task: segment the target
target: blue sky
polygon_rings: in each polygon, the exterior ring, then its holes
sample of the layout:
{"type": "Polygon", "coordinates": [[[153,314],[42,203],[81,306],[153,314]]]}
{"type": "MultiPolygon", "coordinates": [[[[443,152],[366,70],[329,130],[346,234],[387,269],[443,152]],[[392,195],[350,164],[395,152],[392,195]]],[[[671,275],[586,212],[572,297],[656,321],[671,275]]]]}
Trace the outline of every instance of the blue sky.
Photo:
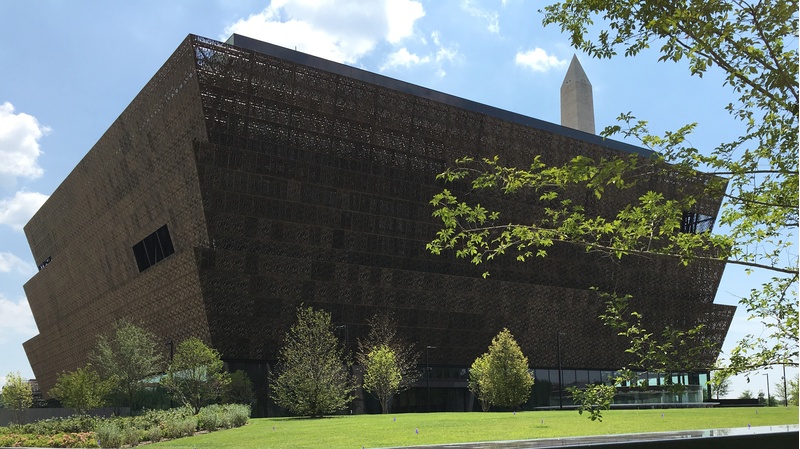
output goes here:
{"type": "MultiPolygon", "coordinates": [[[[21,228],[189,33],[222,40],[236,32],[483,103],[556,123],[560,122],[559,88],[574,51],[557,27],[543,28],[539,11],[548,2],[515,0],[282,0],[278,1],[226,0],[200,2],[189,0],[88,1],[40,1],[0,0],[0,277],[0,377],[17,370],[25,377],[33,376],[21,343],[37,333],[22,286],[37,270],[21,228]]],[[[577,53],[594,89],[595,121],[598,130],[615,123],[616,115],[630,111],[640,118],[649,120],[653,131],[664,132],[695,121],[700,124],[690,143],[704,150],[736,135],[739,126],[722,108],[735,98],[719,73],[711,71],[704,78],[690,77],[684,63],[659,63],[657,52],[646,52],[634,59],[594,60],[577,53]]],[[[759,282],[739,269],[727,269],[715,302],[733,305],[759,282]]],[[[738,310],[725,344],[726,351],[745,333],[761,333],[758,323],[749,322],[743,310],[738,310]]],[[[766,390],[766,379],[757,373],[748,385],[743,378],[735,379],[733,397],[745,389],[766,390]]],[[[769,378],[773,384],[782,374],[773,369],[769,378]]]]}

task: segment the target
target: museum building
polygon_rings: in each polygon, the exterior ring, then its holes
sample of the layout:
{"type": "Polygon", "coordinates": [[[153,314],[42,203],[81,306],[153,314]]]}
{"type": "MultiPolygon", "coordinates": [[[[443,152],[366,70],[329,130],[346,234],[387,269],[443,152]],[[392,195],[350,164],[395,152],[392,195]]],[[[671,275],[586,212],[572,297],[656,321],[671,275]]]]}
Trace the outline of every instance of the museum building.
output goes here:
{"type": "MultiPolygon", "coordinates": [[[[479,407],[467,389],[467,369],[504,326],[514,334],[535,373],[536,385],[527,407],[559,406],[563,388],[601,381],[631,361],[622,339],[597,319],[604,306],[592,288],[632,295],[649,329],[704,324],[717,349],[701,355],[706,366],[714,364],[736,308],[712,303],[725,263],[701,260],[685,267],[666,257],[611,260],[565,244],[548,248],[548,256],[519,263],[509,257],[478,267],[451,254],[436,256],[425,250],[442,223],[432,216],[431,198],[446,186],[435,176],[461,156],[498,157],[507,166],[528,166],[535,154],[550,164],[564,163],[577,155],[599,158],[649,156],[649,150],[594,135],[593,116],[586,114],[586,91],[569,92],[570,82],[589,84],[574,58],[561,95],[579,104],[560,126],[238,35],[223,43],[190,34],[91,149],[24,228],[39,271],[24,287],[40,333],[23,344],[43,392],[50,390],[58,373],[84,365],[98,335],[110,331],[116,319],[130,317],[169,343],[197,336],[219,351],[228,369],[248,371],[257,389],[255,417],[282,413],[269,399],[268,375],[300,304],[329,311],[350,352],[367,332],[366,320],[378,312],[393,312],[401,333],[420,350],[424,375],[413,389],[395,398],[394,411],[471,410],[479,407]]],[[[610,216],[648,189],[676,197],[685,181],[664,170],[632,189],[609,193],[601,199],[579,197],[588,213],[610,216]]],[[[722,199],[712,197],[687,213],[685,233],[710,230],[722,199]]],[[[533,206],[521,198],[498,199],[509,216],[527,217],[533,206]]],[[[702,389],[707,371],[680,373],[681,381],[702,389]]],[[[376,401],[361,397],[354,404],[356,413],[378,410],[376,401]]],[[[665,381],[657,375],[641,373],[654,386],[665,381]]],[[[659,400],[697,401],[688,397],[659,400]]]]}

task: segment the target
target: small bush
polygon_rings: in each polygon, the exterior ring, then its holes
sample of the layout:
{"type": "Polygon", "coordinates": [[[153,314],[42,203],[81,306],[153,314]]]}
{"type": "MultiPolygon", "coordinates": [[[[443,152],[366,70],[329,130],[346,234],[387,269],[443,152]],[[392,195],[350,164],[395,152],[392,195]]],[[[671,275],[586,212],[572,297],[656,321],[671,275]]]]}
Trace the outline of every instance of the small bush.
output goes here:
{"type": "Polygon", "coordinates": [[[234,415],[231,410],[223,410],[219,416],[219,427],[222,429],[229,429],[233,427],[233,423],[234,415]]]}
{"type": "Polygon", "coordinates": [[[186,418],[180,422],[181,434],[180,436],[192,436],[197,430],[197,418],[194,416],[186,418]]]}
{"type": "Polygon", "coordinates": [[[125,437],[123,432],[119,425],[111,420],[100,423],[97,427],[97,437],[100,448],[120,448],[125,442],[125,437]]]}
{"type": "Polygon", "coordinates": [[[249,405],[237,404],[234,404],[226,406],[232,415],[231,423],[233,427],[240,427],[245,425],[248,423],[251,412],[251,408],[249,405]]]}
{"type": "Polygon", "coordinates": [[[163,437],[170,439],[180,438],[182,436],[181,431],[179,425],[177,421],[171,421],[164,422],[163,429],[163,437]]]}
{"type": "Polygon", "coordinates": [[[160,441],[162,437],[162,429],[158,426],[154,426],[147,429],[147,438],[149,441],[154,443],[160,441]]]}
{"type": "Polygon", "coordinates": [[[47,447],[79,448],[98,448],[97,437],[95,432],[85,432],[81,433],[66,433],[54,436],[52,439],[53,444],[47,447]]]}
{"type": "Polygon", "coordinates": [[[97,423],[102,419],[86,415],[76,415],[62,418],[54,418],[42,420],[24,425],[18,429],[20,433],[39,435],[53,435],[61,433],[82,433],[96,431],[97,423]]]}
{"type": "Polygon", "coordinates": [[[197,428],[198,419],[194,416],[167,421],[164,428],[164,436],[167,438],[179,438],[185,436],[190,436],[194,434],[197,428]]]}
{"type": "Polygon", "coordinates": [[[220,415],[212,411],[202,410],[198,415],[198,428],[201,430],[205,430],[210,432],[216,430],[218,426],[220,415]]]}
{"type": "Polygon", "coordinates": [[[136,446],[141,440],[140,429],[133,427],[127,427],[122,430],[123,435],[123,439],[126,445],[132,446],[136,446]]]}
{"type": "Polygon", "coordinates": [[[94,433],[65,433],[67,434],[45,435],[19,434],[10,434],[0,435],[0,447],[48,447],[71,448],[95,448],[99,447],[96,441],[96,437],[94,433]]]}

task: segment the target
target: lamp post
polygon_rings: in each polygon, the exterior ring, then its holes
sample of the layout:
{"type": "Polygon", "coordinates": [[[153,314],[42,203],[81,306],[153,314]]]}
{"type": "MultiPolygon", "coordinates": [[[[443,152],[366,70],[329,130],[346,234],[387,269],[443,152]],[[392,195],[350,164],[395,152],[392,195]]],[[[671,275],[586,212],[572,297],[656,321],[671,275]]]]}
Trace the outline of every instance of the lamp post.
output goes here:
{"type": "Polygon", "coordinates": [[[561,349],[561,334],[562,334],[559,330],[557,333],[557,354],[558,370],[559,392],[559,409],[563,409],[563,391],[562,372],[561,349]]]}
{"type": "Polygon", "coordinates": [[[430,412],[430,378],[429,357],[429,350],[437,347],[428,345],[426,348],[426,375],[427,397],[427,412],[430,412]]]}
{"type": "Polygon", "coordinates": [[[349,338],[347,326],[346,324],[341,324],[343,325],[339,325],[335,326],[335,329],[343,329],[345,338],[344,347],[346,354],[349,350],[348,346],[349,342],[349,338]]]}
{"type": "Polygon", "coordinates": [[[788,394],[786,377],[785,368],[785,364],[783,364],[783,378],[782,376],[784,391],[783,389],[785,402],[785,407],[788,407],[788,394]]]}
{"type": "Polygon", "coordinates": [[[769,407],[770,403],[770,399],[769,380],[769,374],[767,373],[763,375],[765,375],[767,380],[767,401],[766,406],[769,407]]]}
{"type": "MultiPolygon", "coordinates": [[[[165,344],[169,346],[169,356],[170,364],[173,360],[174,354],[174,341],[170,338],[165,344]]],[[[170,396],[170,408],[174,408],[174,402],[171,394],[170,396]]]]}

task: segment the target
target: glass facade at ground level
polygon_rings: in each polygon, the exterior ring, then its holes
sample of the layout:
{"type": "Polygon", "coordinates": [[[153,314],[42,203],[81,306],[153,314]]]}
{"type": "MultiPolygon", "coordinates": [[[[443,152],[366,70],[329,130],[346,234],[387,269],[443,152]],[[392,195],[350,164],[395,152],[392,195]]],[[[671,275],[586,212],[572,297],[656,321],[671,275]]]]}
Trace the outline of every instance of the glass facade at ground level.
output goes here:
{"type": "MultiPolygon", "coordinates": [[[[468,390],[469,369],[465,368],[449,367],[429,367],[429,380],[423,375],[417,383],[417,388],[398,396],[395,405],[404,411],[418,411],[427,409],[427,397],[430,396],[430,411],[451,411],[462,403],[465,407],[460,410],[473,411],[480,410],[480,404],[472,397],[468,390]],[[448,390],[462,389],[468,398],[455,397],[453,392],[448,390]],[[426,390],[430,383],[430,395],[426,390]]],[[[624,384],[619,388],[614,400],[614,404],[651,404],[698,403],[703,402],[703,392],[707,389],[708,373],[671,373],[669,383],[664,373],[637,372],[639,381],[635,387],[624,384]],[[671,391],[663,387],[669,384],[683,386],[677,391],[671,391]]],[[[529,400],[522,408],[553,407],[573,405],[568,389],[573,387],[582,388],[595,383],[611,384],[610,379],[618,374],[613,370],[561,369],[561,384],[559,384],[559,369],[542,369],[536,368],[532,370],[535,380],[529,400]]]]}

